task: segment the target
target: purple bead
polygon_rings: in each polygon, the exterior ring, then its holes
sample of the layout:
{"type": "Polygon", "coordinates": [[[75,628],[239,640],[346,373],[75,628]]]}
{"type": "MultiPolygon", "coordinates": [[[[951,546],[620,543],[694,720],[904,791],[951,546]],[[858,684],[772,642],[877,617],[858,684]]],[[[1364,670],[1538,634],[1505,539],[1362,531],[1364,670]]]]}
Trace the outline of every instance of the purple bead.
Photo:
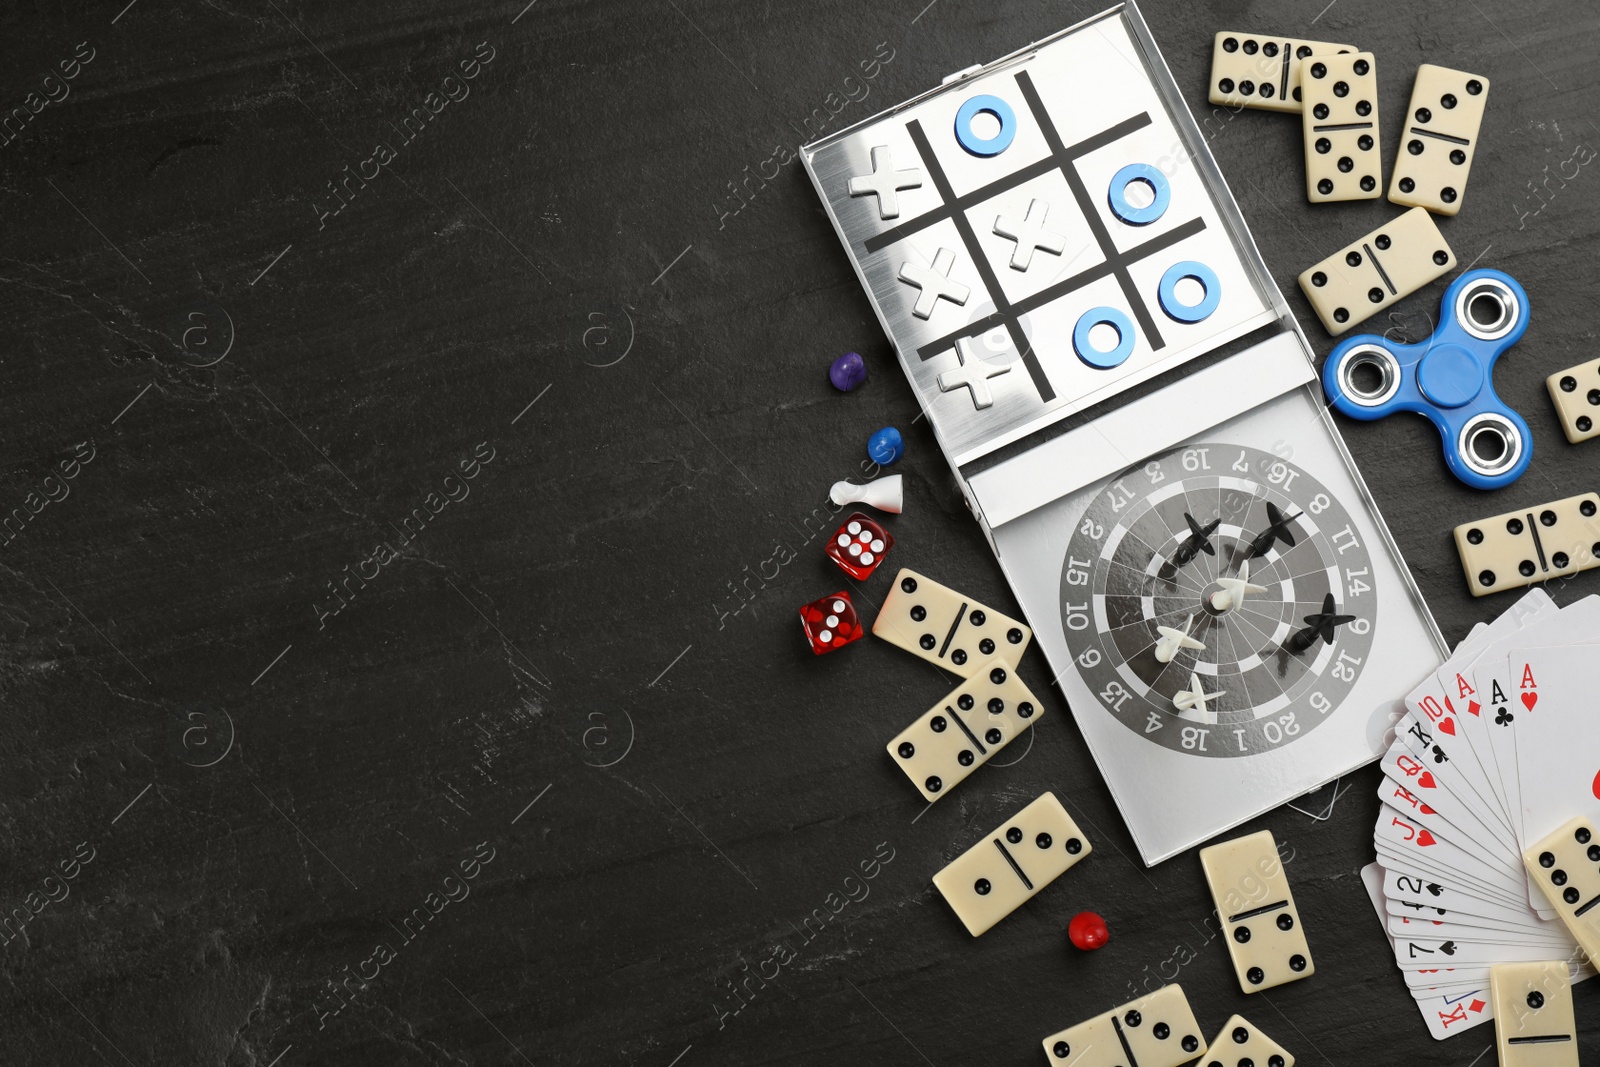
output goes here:
{"type": "Polygon", "coordinates": [[[859,386],[866,379],[866,368],[863,358],[855,352],[848,352],[833,361],[830,367],[829,376],[831,383],[839,390],[849,392],[859,386]]]}

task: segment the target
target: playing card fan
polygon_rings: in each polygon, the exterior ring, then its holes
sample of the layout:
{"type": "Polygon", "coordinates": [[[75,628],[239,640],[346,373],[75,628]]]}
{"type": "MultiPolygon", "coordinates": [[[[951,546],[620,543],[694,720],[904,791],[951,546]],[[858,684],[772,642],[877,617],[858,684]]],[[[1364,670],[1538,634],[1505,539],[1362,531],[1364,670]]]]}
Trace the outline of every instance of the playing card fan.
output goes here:
{"type": "MultiPolygon", "coordinates": [[[[1380,813],[1374,835],[1377,860],[1362,873],[1407,984],[1435,1038],[1443,1038],[1496,1016],[1496,990],[1509,1005],[1528,965],[1545,963],[1556,988],[1537,990],[1535,999],[1557,1002],[1567,982],[1591,977],[1590,953],[1600,951],[1600,737],[1593,717],[1600,688],[1600,597],[1591,596],[1561,609],[1541,590],[1529,593],[1496,620],[1471,632],[1441,668],[1408,695],[1390,747],[1381,762],[1380,813]]],[[[1535,1039],[1519,1032],[1528,1011],[1517,1009],[1499,1022],[1500,1037],[1514,1050],[1535,1039]]],[[[1571,1038],[1554,1031],[1537,1039],[1554,1045],[1571,1038]]]]}

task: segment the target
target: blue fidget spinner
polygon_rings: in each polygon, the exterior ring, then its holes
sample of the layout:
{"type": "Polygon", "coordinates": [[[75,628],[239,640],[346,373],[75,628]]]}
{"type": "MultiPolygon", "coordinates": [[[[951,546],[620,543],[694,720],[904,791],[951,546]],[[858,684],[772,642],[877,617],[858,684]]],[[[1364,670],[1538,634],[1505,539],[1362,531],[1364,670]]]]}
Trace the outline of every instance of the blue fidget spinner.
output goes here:
{"type": "Polygon", "coordinates": [[[1498,357],[1524,334],[1530,319],[1529,301],[1522,287],[1505,272],[1480,268],[1463,274],[1449,286],[1443,297],[1439,324],[1430,337],[1420,343],[1403,346],[1371,333],[1346,339],[1333,349],[1324,365],[1321,381],[1334,408],[1353,418],[1371,422],[1401,410],[1415,412],[1430,418],[1441,434],[1445,459],[1453,475],[1471,487],[1488,490],[1508,486],[1525,472],[1531,459],[1532,439],[1528,424],[1495,394],[1491,373],[1498,357]]]}

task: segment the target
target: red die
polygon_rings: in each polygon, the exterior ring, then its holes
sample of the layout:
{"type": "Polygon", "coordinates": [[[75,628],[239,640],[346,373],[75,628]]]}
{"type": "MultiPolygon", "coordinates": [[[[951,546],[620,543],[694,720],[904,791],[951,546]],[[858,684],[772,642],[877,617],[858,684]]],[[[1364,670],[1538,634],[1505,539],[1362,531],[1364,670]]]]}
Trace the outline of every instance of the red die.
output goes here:
{"type": "Polygon", "coordinates": [[[799,612],[806,637],[815,655],[822,655],[861,638],[865,633],[847,592],[840,591],[801,607],[799,612]]]}
{"type": "Polygon", "coordinates": [[[846,520],[826,546],[826,553],[850,576],[859,581],[870,577],[894,543],[892,535],[873,519],[862,513],[854,513],[846,520]]]}

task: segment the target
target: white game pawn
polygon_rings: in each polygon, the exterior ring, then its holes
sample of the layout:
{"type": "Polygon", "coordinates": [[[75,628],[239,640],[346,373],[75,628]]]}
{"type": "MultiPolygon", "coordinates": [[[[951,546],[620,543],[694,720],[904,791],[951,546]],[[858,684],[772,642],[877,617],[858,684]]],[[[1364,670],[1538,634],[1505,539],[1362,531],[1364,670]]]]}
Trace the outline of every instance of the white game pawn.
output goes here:
{"type": "Polygon", "coordinates": [[[949,276],[956,261],[956,254],[948,248],[938,247],[930,266],[922,266],[910,261],[903,262],[898,272],[898,280],[920,290],[912,310],[914,316],[924,320],[929,319],[940,298],[964,307],[970,296],[970,288],[949,276]]]}
{"type": "Polygon", "coordinates": [[[1242,606],[1247,593],[1267,593],[1267,587],[1249,583],[1249,560],[1241,562],[1237,578],[1218,578],[1217,583],[1221,588],[1211,595],[1211,605],[1217,612],[1224,612],[1242,606]]]}
{"type": "Polygon", "coordinates": [[[835,482],[830,491],[830,499],[837,505],[864,503],[885,512],[897,514],[901,513],[903,502],[903,476],[898,474],[880,478],[862,485],[846,481],[835,482]]]}
{"type": "Polygon", "coordinates": [[[1221,691],[1210,693],[1204,692],[1198,674],[1191,671],[1190,680],[1190,689],[1186,691],[1181,690],[1174,694],[1173,701],[1175,707],[1179,710],[1188,710],[1193,709],[1204,715],[1207,711],[1206,700],[1226,695],[1221,691]]]}
{"type": "Polygon", "coordinates": [[[1187,617],[1181,629],[1158,625],[1157,629],[1160,636],[1156,644],[1154,653],[1157,661],[1161,663],[1170,663],[1181,649],[1202,651],[1206,648],[1202,642],[1188,635],[1194,618],[1192,614],[1187,617]]]}

